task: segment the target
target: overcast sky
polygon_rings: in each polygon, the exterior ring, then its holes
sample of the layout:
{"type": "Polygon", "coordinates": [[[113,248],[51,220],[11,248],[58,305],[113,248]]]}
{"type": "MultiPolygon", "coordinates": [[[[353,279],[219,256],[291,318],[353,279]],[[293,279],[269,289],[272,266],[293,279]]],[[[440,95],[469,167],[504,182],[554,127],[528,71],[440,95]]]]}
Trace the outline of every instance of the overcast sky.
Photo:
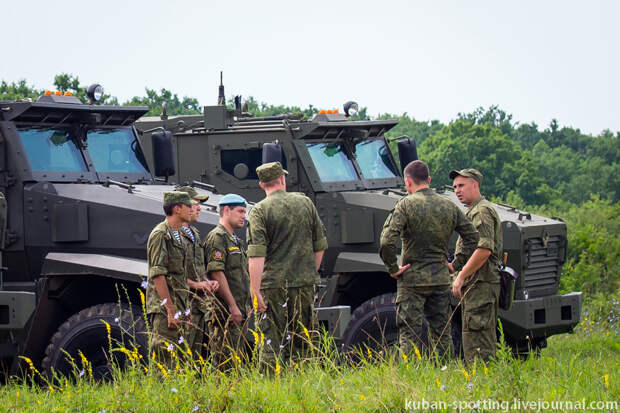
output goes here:
{"type": "Polygon", "coordinates": [[[144,88],[166,88],[182,96],[197,97],[202,104],[216,104],[220,69],[224,71],[227,98],[236,93],[273,104],[340,108],[346,100],[355,100],[373,116],[379,113],[410,114],[418,120],[438,119],[446,123],[460,113],[496,104],[522,123],[536,122],[543,130],[554,117],[564,126],[578,127],[584,132],[598,134],[604,129],[620,130],[620,50],[620,1],[402,1],[392,0],[354,1],[182,1],[3,1],[1,2],[2,52],[0,56],[0,79],[13,82],[23,78],[40,88],[51,88],[54,75],[63,72],[78,75],[83,84],[97,82],[122,101],[144,93],[144,88]]]}

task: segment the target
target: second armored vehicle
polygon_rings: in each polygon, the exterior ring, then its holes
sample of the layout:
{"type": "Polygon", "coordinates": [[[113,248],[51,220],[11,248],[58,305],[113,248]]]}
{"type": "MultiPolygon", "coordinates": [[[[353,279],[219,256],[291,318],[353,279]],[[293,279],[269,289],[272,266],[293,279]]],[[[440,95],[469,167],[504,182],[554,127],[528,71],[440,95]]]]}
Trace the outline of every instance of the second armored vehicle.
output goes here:
{"type": "MultiPolygon", "coordinates": [[[[236,192],[253,201],[259,201],[264,195],[259,186],[255,168],[266,161],[280,160],[288,171],[287,189],[304,193],[314,201],[327,231],[329,246],[320,269],[322,279],[317,304],[319,319],[324,321],[345,347],[363,343],[370,345],[393,343],[396,337],[395,310],[395,281],[387,274],[378,254],[380,232],[388,213],[404,194],[402,176],[384,134],[397,124],[396,120],[351,120],[349,115],[358,105],[348,101],[343,114],[333,111],[318,114],[311,120],[303,119],[299,114],[256,118],[242,111],[240,98],[235,98],[235,109],[227,109],[221,92],[218,106],[205,106],[203,115],[141,118],[136,127],[144,131],[160,126],[172,132],[176,170],[171,179],[177,182],[197,180],[212,185],[221,193],[236,192]]],[[[566,257],[566,225],[561,221],[519,211],[509,206],[496,205],[504,231],[504,250],[508,255],[507,265],[519,273],[512,309],[499,312],[506,338],[517,352],[543,347],[550,335],[572,331],[580,318],[582,296],[579,292],[557,295],[561,270],[566,257]]],[[[398,143],[401,166],[417,158],[414,141],[404,140],[398,143]]],[[[141,138],[149,163],[156,152],[149,144],[149,133],[144,133],[141,138]]],[[[456,313],[452,320],[455,343],[459,344],[460,316],[456,313]]],[[[452,191],[439,190],[442,194],[461,206],[452,191]]]]}

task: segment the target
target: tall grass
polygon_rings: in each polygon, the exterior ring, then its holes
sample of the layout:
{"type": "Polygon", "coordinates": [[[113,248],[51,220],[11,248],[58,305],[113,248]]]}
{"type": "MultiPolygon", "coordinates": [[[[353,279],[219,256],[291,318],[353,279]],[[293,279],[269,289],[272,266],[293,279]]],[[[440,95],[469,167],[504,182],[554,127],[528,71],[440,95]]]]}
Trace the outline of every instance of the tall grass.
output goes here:
{"type": "MultiPolygon", "coordinates": [[[[486,365],[479,362],[466,368],[458,359],[441,365],[416,354],[403,355],[385,348],[380,352],[360,351],[352,364],[338,355],[333,342],[327,338],[309,340],[310,354],[306,359],[279,364],[268,374],[255,362],[246,359],[224,372],[212,365],[208,359],[189,358],[181,345],[174,349],[176,364],[169,370],[152,360],[146,365],[135,349],[111,346],[112,352],[122,352],[129,362],[124,369],[114,367],[111,380],[103,383],[95,381],[88,372],[88,360],[75,360],[75,377],[46,379],[33,367],[27,379],[14,379],[0,389],[1,411],[103,412],[280,411],[389,411],[428,410],[435,406],[441,411],[472,411],[478,401],[480,409],[489,411],[491,407],[516,409],[514,403],[548,403],[561,401],[574,403],[617,402],[620,396],[620,339],[617,332],[586,322],[575,334],[556,336],[549,339],[549,346],[538,356],[523,360],[514,359],[507,347],[500,347],[496,359],[486,365]]],[[[538,405],[520,405],[522,411],[536,410],[538,405]]],[[[260,351],[260,339],[253,350],[260,351]]],[[[615,411],[612,404],[604,411],[615,411]]]]}

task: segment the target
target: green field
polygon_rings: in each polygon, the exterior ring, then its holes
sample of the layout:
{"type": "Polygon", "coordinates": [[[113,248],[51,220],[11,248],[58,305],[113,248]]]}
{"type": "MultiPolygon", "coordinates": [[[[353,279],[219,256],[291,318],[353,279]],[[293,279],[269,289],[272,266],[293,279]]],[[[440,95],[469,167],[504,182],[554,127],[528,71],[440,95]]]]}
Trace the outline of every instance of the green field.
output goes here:
{"type": "Polygon", "coordinates": [[[253,365],[236,368],[224,374],[214,369],[207,362],[179,363],[179,370],[162,372],[158,366],[152,366],[148,372],[138,363],[123,373],[117,372],[111,383],[99,384],[89,379],[88,366],[76,360],[77,368],[84,367],[83,375],[72,382],[64,380],[56,384],[33,384],[31,380],[15,380],[0,388],[1,411],[90,412],[108,412],[277,411],[428,411],[434,407],[439,411],[473,411],[478,401],[480,411],[547,411],[555,407],[557,411],[583,411],[582,407],[602,407],[601,411],[618,411],[617,402],[620,397],[620,338],[616,327],[585,319],[576,333],[552,337],[539,357],[531,357],[527,360],[514,360],[505,349],[498,351],[498,358],[487,366],[480,364],[466,368],[457,360],[443,365],[416,356],[404,357],[395,353],[365,353],[357,365],[344,362],[336,363],[328,350],[315,350],[315,358],[300,363],[277,367],[277,371],[265,376],[253,365]]]}

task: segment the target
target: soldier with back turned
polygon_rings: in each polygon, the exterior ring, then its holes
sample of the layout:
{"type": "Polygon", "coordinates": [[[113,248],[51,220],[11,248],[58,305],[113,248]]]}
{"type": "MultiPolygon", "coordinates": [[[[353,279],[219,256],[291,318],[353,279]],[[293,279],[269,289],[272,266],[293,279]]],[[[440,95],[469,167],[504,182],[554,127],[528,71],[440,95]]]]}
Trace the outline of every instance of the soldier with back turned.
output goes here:
{"type": "Polygon", "coordinates": [[[429,186],[431,178],[426,164],[418,160],[407,165],[404,171],[405,184],[409,195],[400,200],[384,224],[381,239],[380,255],[385,264],[390,275],[397,280],[397,321],[400,349],[405,353],[410,353],[413,344],[420,348],[424,347],[422,340],[422,320],[424,315],[429,325],[429,351],[437,349],[440,356],[449,356],[451,336],[449,321],[450,313],[450,277],[446,261],[450,238],[454,230],[463,238],[463,247],[457,254],[468,258],[478,242],[478,235],[474,227],[459,208],[446,198],[436,194],[429,186]],[[397,264],[397,247],[402,240],[402,267],[397,264]]]}
{"type": "Polygon", "coordinates": [[[265,340],[261,360],[271,366],[278,356],[284,361],[295,355],[303,355],[303,348],[308,348],[309,329],[312,329],[313,317],[314,288],[319,279],[318,271],[327,242],[323,225],[316,209],[311,200],[303,194],[286,192],[285,171],[278,161],[259,166],[257,170],[261,188],[265,191],[267,197],[255,205],[250,211],[247,235],[251,294],[259,311],[258,326],[264,334],[265,340]]]}

